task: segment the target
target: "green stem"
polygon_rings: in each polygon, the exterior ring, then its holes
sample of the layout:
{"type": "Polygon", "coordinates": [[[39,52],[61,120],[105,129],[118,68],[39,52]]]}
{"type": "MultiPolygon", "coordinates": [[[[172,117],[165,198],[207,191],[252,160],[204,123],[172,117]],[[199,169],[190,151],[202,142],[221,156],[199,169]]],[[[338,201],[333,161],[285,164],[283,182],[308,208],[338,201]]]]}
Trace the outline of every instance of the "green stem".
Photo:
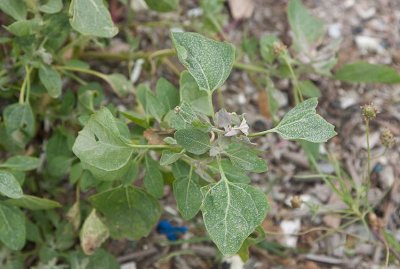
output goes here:
{"type": "Polygon", "coordinates": [[[275,131],[274,127],[273,129],[266,130],[261,132],[253,133],[251,133],[247,136],[249,137],[253,137],[262,136],[266,134],[275,132],[275,131]]]}
{"type": "Polygon", "coordinates": [[[263,67],[262,66],[258,66],[250,64],[241,63],[239,62],[235,62],[233,65],[234,68],[239,69],[250,72],[260,73],[264,74],[269,75],[269,71],[263,67]]]}
{"type": "Polygon", "coordinates": [[[220,157],[218,155],[217,159],[217,163],[218,163],[219,170],[221,177],[221,179],[225,181],[225,183],[228,183],[228,179],[227,179],[223,169],[222,166],[220,157]]]}
{"type": "Polygon", "coordinates": [[[176,149],[176,146],[166,145],[157,145],[141,144],[129,144],[127,145],[133,148],[142,149],[176,149]]]}
{"type": "Polygon", "coordinates": [[[292,66],[287,55],[285,53],[282,57],[283,61],[284,60],[288,67],[292,78],[293,88],[293,95],[295,99],[295,103],[296,105],[299,104],[300,101],[303,102],[303,97],[299,87],[297,76],[295,74],[292,66]]]}
{"type": "Polygon", "coordinates": [[[213,105],[212,92],[208,92],[208,100],[209,104],[212,114],[213,117],[215,114],[214,106],[213,105]]]}
{"type": "Polygon", "coordinates": [[[370,145],[369,132],[369,121],[370,120],[366,119],[366,134],[367,152],[368,156],[367,157],[367,174],[366,181],[367,179],[366,186],[369,186],[370,182],[371,164],[371,150],[370,145]]]}
{"type": "Polygon", "coordinates": [[[31,70],[29,66],[25,66],[25,68],[27,75],[27,80],[26,89],[27,89],[26,93],[25,102],[28,103],[29,103],[30,92],[31,88],[30,76],[31,70]]]}
{"type": "Polygon", "coordinates": [[[96,76],[102,79],[107,81],[107,76],[104,74],[93,70],[80,68],[79,67],[67,66],[55,66],[53,67],[59,70],[63,70],[77,72],[84,73],[96,76]]]}
{"type": "MultiPolygon", "coordinates": [[[[158,51],[146,52],[139,51],[137,52],[127,52],[113,53],[102,51],[92,51],[81,53],[83,58],[108,60],[115,61],[134,60],[140,58],[144,58],[150,60],[154,58],[163,57],[167,57],[174,56],[177,52],[173,49],[163,49],[158,51]]],[[[243,70],[245,71],[259,73],[269,75],[269,71],[264,67],[251,64],[247,64],[239,62],[235,62],[233,65],[234,68],[243,70]]]]}
{"type": "Polygon", "coordinates": [[[25,66],[25,77],[24,79],[20,90],[19,101],[20,104],[23,104],[25,99],[25,91],[27,87],[27,85],[30,79],[30,71],[29,67],[25,66]]]}

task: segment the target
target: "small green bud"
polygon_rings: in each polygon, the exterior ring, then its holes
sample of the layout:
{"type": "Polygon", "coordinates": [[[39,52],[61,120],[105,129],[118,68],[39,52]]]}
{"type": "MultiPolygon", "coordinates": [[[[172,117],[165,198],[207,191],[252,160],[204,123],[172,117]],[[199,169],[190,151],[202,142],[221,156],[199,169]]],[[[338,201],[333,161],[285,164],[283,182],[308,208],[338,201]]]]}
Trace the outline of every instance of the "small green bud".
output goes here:
{"type": "Polygon", "coordinates": [[[380,140],[383,146],[387,147],[385,148],[390,148],[394,146],[395,142],[395,139],[393,134],[389,129],[385,128],[382,132],[380,136],[380,140]]]}
{"type": "Polygon", "coordinates": [[[378,112],[377,108],[371,103],[372,104],[367,104],[361,107],[362,109],[362,114],[365,120],[371,120],[375,118],[378,112]]]}

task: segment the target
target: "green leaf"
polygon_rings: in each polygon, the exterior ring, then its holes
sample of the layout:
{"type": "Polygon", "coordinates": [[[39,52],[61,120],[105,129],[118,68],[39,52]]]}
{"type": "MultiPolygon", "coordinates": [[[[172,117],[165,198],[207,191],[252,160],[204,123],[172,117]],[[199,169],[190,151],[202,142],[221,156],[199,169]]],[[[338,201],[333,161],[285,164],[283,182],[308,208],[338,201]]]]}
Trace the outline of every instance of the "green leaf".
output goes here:
{"type": "Polygon", "coordinates": [[[274,51],[274,45],[280,41],[276,36],[272,35],[267,35],[269,36],[265,36],[260,39],[260,50],[262,58],[268,63],[270,64],[276,59],[277,55],[274,51]]]}
{"type": "Polygon", "coordinates": [[[361,61],[355,63],[347,64],[341,67],[335,74],[335,78],[339,80],[354,83],[382,83],[393,84],[400,83],[400,74],[394,69],[390,67],[385,65],[375,64],[370,64],[366,62],[361,61]]]}
{"type": "Polygon", "coordinates": [[[7,106],[4,110],[3,114],[6,131],[17,143],[21,145],[25,145],[34,135],[35,131],[35,122],[33,112],[30,105],[27,103],[22,104],[18,103],[7,106]]]}
{"type": "Polygon", "coordinates": [[[188,174],[184,176],[181,176],[175,179],[173,183],[173,191],[177,204],[179,211],[184,219],[188,220],[192,218],[197,214],[200,209],[203,197],[201,192],[200,187],[196,182],[198,180],[198,176],[193,172],[193,168],[191,168],[188,174]],[[194,179],[197,178],[197,180],[194,179]]]}
{"type": "Polygon", "coordinates": [[[126,144],[118,128],[115,118],[107,108],[102,108],[101,110],[93,114],[84,128],[80,131],[76,140],[73,146],[73,151],[75,154],[81,161],[84,167],[90,171],[98,179],[110,181],[122,177],[129,167],[129,161],[133,153],[133,149],[126,144]]]}
{"type": "Polygon", "coordinates": [[[208,98],[208,93],[199,89],[197,83],[191,74],[187,71],[183,71],[180,76],[180,98],[181,102],[186,103],[196,111],[202,113],[206,115],[212,115],[212,109],[209,102],[208,98]]]}
{"type": "Polygon", "coordinates": [[[163,103],[159,101],[155,95],[146,85],[142,84],[137,87],[136,91],[137,97],[139,101],[143,107],[146,115],[150,115],[152,116],[160,122],[164,114],[165,110],[163,103]]]}
{"type": "Polygon", "coordinates": [[[144,128],[148,128],[149,126],[149,124],[144,116],[138,113],[131,111],[120,111],[121,115],[122,115],[129,120],[138,125],[144,128]]]}
{"type": "MultiPolygon", "coordinates": [[[[237,183],[250,183],[250,179],[242,169],[238,166],[234,166],[230,160],[224,159],[222,160],[221,161],[221,165],[224,171],[225,175],[229,181],[237,183]]],[[[215,162],[211,164],[210,163],[209,168],[215,173],[219,172],[218,162],[215,162]]]]}
{"type": "Polygon", "coordinates": [[[237,253],[245,240],[256,228],[265,219],[267,211],[269,207],[266,197],[263,192],[251,186],[240,183],[234,183],[230,182],[226,179],[222,178],[218,183],[211,184],[201,189],[204,198],[201,210],[206,228],[212,240],[217,246],[223,255],[233,255],[237,253]]]}
{"type": "Polygon", "coordinates": [[[236,166],[247,171],[260,172],[264,172],[268,170],[267,163],[266,165],[265,161],[257,156],[257,151],[248,147],[243,144],[237,143],[231,143],[225,151],[224,154],[228,156],[234,166],[236,166]]]}
{"type": "Polygon", "coordinates": [[[297,49],[306,53],[310,53],[311,46],[315,45],[324,35],[325,31],[322,21],[312,16],[304,6],[300,0],[290,0],[288,7],[288,18],[289,24],[294,35],[294,44],[297,49]]]}
{"type": "Polygon", "coordinates": [[[6,27],[7,30],[13,34],[19,37],[22,37],[34,34],[36,32],[35,31],[39,30],[41,26],[44,23],[38,18],[33,18],[35,19],[25,20],[21,20],[17,21],[6,27]]]}
{"type": "Polygon", "coordinates": [[[96,269],[100,268],[115,269],[119,269],[121,268],[118,262],[114,256],[108,252],[103,249],[98,249],[94,254],[90,256],[90,258],[89,262],[85,268],[86,269],[96,269]]]}
{"type": "Polygon", "coordinates": [[[174,110],[174,114],[171,115],[170,119],[170,123],[171,127],[177,130],[193,128],[192,124],[196,121],[198,121],[198,117],[197,117],[196,113],[189,104],[185,103],[182,103],[178,108],[174,110]]]}
{"type": "Polygon", "coordinates": [[[164,166],[169,165],[177,161],[180,157],[184,155],[184,153],[182,152],[175,152],[168,150],[164,150],[162,153],[160,160],[160,165],[164,166]]]}
{"type": "Polygon", "coordinates": [[[31,210],[47,210],[61,207],[61,204],[56,201],[29,195],[24,195],[20,198],[16,199],[9,199],[4,202],[7,203],[7,204],[31,210]]]}
{"type": "Polygon", "coordinates": [[[300,81],[298,85],[299,89],[303,96],[308,97],[320,97],[321,95],[321,93],[319,89],[313,82],[309,80],[304,80],[306,81],[300,81]]]}
{"type": "Polygon", "coordinates": [[[146,155],[145,158],[145,174],[144,181],[143,183],[148,193],[149,193],[158,199],[162,197],[164,193],[163,189],[164,187],[164,183],[162,175],[159,169],[158,163],[154,160],[148,155],[146,155]]]}
{"type": "Polygon", "coordinates": [[[163,78],[161,78],[157,81],[156,88],[156,92],[158,101],[163,104],[164,109],[165,109],[163,114],[165,114],[169,111],[173,109],[178,105],[179,105],[179,95],[177,90],[173,84],[172,84],[167,80],[163,78]]]}
{"type": "Polygon", "coordinates": [[[0,9],[7,14],[12,17],[16,20],[23,20],[26,18],[27,14],[27,8],[24,0],[0,0],[0,9]]]}
{"type": "Polygon", "coordinates": [[[86,255],[92,255],[96,249],[100,247],[103,242],[109,237],[109,232],[107,227],[100,219],[96,214],[96,210],[94,208],[89,215],[85,220],[82,227],[80,234],[80,238],[81,244],[82,249],[86,255]]]}
{"type": "Polygon", "coordinates": [[[69,10],[70,16],[70,23],[73,29],[84,35],[90,35],[100,37],[110,38],[114,36],[118,33],[118,28],[114,25],[110,14],[107,8],[104,4],[104,0],[72,0],[69,10]]]}
{"type": "Polygon", "coordinates": [[[26,236],[26,230],[25,219],[24,215],[18,208],[0,203],[0,239],[4,244],[4,245],[13,250],[18,250],[22,249],[25,244],[26,236]]]}
{"type": "Polygon", "coordinates": [[[19,156],[14,156],[8,159],[5,163],[1,164],[0,163],[0,168],[7,168],[12,170],[21,171],[26,171],[33,170],[39,167],[40,163],[40,161],[38,158],[26,156],[18,155],[19,156]]]}
{"type": "Polygon", "coordinates": [[[53,133],[48,142],[46,146],[46,154],[47,164],[45,167],[47,171],[51,176],[56,177],[61,177],[66,174],[70,171],[71,163],[74,158],[72,151],[72,147],[75,139],[75,135],[60,128],[53,131],[53,133]]]}
{"type": "Polygon", "coordinates": [[[104,222],[109,229],[112,236],[116,238],[121,238],[125,237],[131,239],[138,239],[149,234],[153,227],[157,222],[160,216],[161,212],[159,204],[155,198],[137,187],[130,186],[129,186],[112,189],[90,197],[89,199],[91,203],[104,217],[104,222]]]}
{"type": "Polygon", "coordinates": [[[242,245],[239,251],[238,250],[238,255],[239,255],[243,262],[246,262],[249,258],[249,254],[250,256],[249,250],[250,246],[257,244],[263,241],[264,240],[266,235],[265,232],[261,226],[258,226],[255,231],[255,233],[254,233],[247,238],[242,245]],[[252,235],[255,234],[255,236],[252,235]]]}
{"type": "Polygon", "coordinates": [[[270,131],[275,132],[281,135],[285,139],[299,139],[304,140],[315,143],[320,143],[325,142],[337,134],[334,130],[334,126],[323,119],[320,115],[316,114],[316,107],[318,103],[318,98],[311,98],[301,103],[287,113],[277,126],[270,131]]]}
{"type": "Polygon", "coordinates": [[[0,170],[0,194],[1,194],[10,198],[19,198],[23,196],[23,192],[20,185],[16,179],[13,174],[9,173],[10,172],[0,170]]]}
{"type": "Polygon", "coordinates": [[[150,9],[160,12],[168,12],[173,11],[177,9],[179,4],[179,0],[145,0],[146,3],[150,9]]]}
{"type": "Polygon", "coordinates": [[[61,95],[62,87],[62,82],[60,74],[56,71],[53,67],[45,65],[41,65],[39,69],[39,78],[41,82],[44,86],[51,97],[56,98],[60,96],[61,95]]]}
{"type": "Polygon", "coordinates": [[[49,0],[43,5],[39,6],[39,10],[45,13],[50,14],[54,14],[59,12],[62,10],[63,6],[62,0],[49,0]]]}
{"type": "Polygon", "coordinates": [[[126,96],[128,93],[133,91],[133,87],[131,82],[123,75],[118,73],[114,73],[109,75],[105,75],[105,79],[109,84],[112,88],[115,93],[119,96],[126,96]]]}
{"type": "Polygon", "coordinates": [[[175,132],[175,138],[178,144],[180,145],[187,151],[194,154],[199,155],[206,153],[210,148],[211,147],[210,145],[209,138],[208,134],[196,129],[182,129],[175,132]]]}
{"type": "Polygon", "coordinates": [[[185,32],[172,32],[172,40],[176,49],[179,60],[189,71],[196,81],[200,89],[205,91],[212,92],[224,84],[230,73],[235,59],[235,50],[233,45],[228,43],[215,41],[196,33],[185,32]]]}

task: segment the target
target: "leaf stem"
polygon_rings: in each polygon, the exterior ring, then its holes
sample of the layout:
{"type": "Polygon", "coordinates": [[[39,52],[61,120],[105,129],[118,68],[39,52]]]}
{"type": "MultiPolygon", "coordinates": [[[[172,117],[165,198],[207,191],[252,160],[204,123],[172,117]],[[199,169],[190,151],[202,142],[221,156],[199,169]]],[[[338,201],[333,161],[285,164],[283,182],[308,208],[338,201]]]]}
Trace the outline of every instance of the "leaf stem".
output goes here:
{"type": "Polygon", "coordinates": [[[221,179],[225,181],[227,184],[228,182],[228,180],[226,176],[222,167],[221,160],[219,156],[218,155],[217,160],[218,166],[221,177],[221,179]]]}
{"type": "Polygon", "coordinates": [[[262,136],[266,134],[275,132],[275,128],[274,128],[272,129],[271,129],[255,133],[252,133],[248,134],[248,137],[253,137],[262,136]]]}
{"type": "Polygon", "coordinates": [[[31,70],[29,66],[25,66],[25,69],[27,74],[26,78],[27,77],[26,89],[27,89],[26,93],[25,102],[28,103],[29,103],[30,91],[31,87],[30,76],[31,70]]]}
{"type": "Polygon", "coordinates": [[[175,146],[167,145],[157,145],[141,144],[129,144],[127,145],[133,148],[142,149],[173,149],[177,148],[175,146]]]}
{"type": "MultiPolygon", "coordinates": [[[[176,53],[175,49],[162,49],[162,50],[147,52],[137,51],[139,52],[127,52],[113,53],[102,51],[94,51],[86,52],[82,53],[81,57],[92,59],[92,58],[99,59],[115,61],[132,60],[143,58],[150,60],[161,57],[167,57],[174,56],[176,53]]],[[[239,62],[235,61],[233,65],[234,68],[243,70],[245,71],[259,73],[269,75],[270,73],[265,67],[249,64],[239,62]]]]}
{"type": "Polygon", "coordinates": [[[207,92],[208,94],[208,101],[212,114],[211,116],[214,116],[215,114],[214,106],[213,105],[212,92],[207,92]]]}
{"type": "Polygon", "coordinates": [[[76,67],[70,66],[52,66],[55,68],[59,70],[63,70],[77,72],[84,73],[96,76],[106,81],[108,81],[107,78],[108,77],[104,74],[93,70],[76,67]]]}
{"type": "Polygon", "coordinates": [[[25,76],[20,90],[19,101],[20,104],[23,104],[25,99],[25,91],[27,87],[27,85],[30,79],[30,71],[29,67],[25,66],[25,76]]]}
{"type": "Polygon", "coordinates": [[[250,72],[253,72],[260,73],[268,75],[270,74],[268,70],[261,66],[257,66],[252,64],[247,64],[239,62],[234,62],[233,67],[239,69],[250,72]]]}

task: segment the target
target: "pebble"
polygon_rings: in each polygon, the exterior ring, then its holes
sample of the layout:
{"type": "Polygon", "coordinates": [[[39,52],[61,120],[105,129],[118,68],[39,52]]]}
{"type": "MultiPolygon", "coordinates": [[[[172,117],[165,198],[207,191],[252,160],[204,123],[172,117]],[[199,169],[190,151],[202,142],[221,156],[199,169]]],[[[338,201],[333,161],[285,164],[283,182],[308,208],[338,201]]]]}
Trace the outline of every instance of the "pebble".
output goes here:
{"type": "Polygon", "coordinates": [[[361,54],[368,54],[368,52],[374,52],[380,54],[384,53],[385,51],[384,47],[382,46],[380,41],[379,39],[368,36],[367,36],[360,35],[355,37],[355,41],[357,46],[360,51],[361,54]]]}
{"type": "Polygon", "coordinates": [[[390,188],[393,184],[395,179],[394,171],[393,167],[388,165],[389,166],[385,166],[381,172],[379,177],[380,183],[381,183],[383,188],[386,189],[390,188]]]}
{"type": "Polygon", "coordinates": [[[329,25],[328,32],[329,36],[336,39],[336,38],[340,38],[342,35],[342,25],[338,23],[334,23],[334,24],[329,25]]]}
{"type": "Polygon", "coordinates": [[[280,227],[284,235],[283,238],[283,244],[289,247],[295,248],[297,246],[297,242],[298,238],[296,235],[291,235],[300,232],[301,222],[299,218],[298,219],[290,220],[284,220],[280,223],[280,227]]]}
{"type": "Polygon", "coordinates": [[[136,268],[136,263],[134,262],[129,262],[121,265],[121,269],[136,269],[137,267],[136,268]]]}

